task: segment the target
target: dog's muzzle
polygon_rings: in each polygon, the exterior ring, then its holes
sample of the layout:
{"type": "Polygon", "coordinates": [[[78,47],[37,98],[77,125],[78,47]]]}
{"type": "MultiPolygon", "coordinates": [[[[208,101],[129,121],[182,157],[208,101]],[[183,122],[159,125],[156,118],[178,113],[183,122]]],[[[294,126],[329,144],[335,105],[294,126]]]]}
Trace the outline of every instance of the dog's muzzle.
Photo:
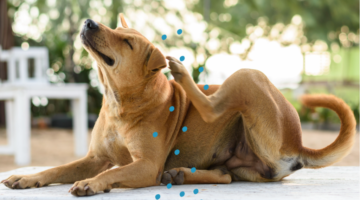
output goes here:
{"type": "Polygon", "coordinates": [[[88,19],[84,22],[84,26],[83,30],[85,31],[92,30],[90,31],[98,30],[99,28],[98,24],[94,21],[90,19],[88,19]]]}
{"type": "Polygon", "coordinates": [[[87,19],[84,23],[83,29],[81,31],[80,35],[81,39],[85,40],[84,36],[91,34],[91,33],[96,31],[99,30],[99,25],[94,21],[90,19],[87,19]]]}
{"type": "Polygon", "coordinates": [[[84,25],[80,35],[81,40],[84,45],[90,48],[100,56],[108,66],[113,66],[115,60],[106,55],[99,51],[102,51],[96,48],[97,47],[96,43],[92,40],[93,36],[94,33],[99,30],[99,25],[94,21],[90,19],[87,19],[84,23],[84,25]]]}

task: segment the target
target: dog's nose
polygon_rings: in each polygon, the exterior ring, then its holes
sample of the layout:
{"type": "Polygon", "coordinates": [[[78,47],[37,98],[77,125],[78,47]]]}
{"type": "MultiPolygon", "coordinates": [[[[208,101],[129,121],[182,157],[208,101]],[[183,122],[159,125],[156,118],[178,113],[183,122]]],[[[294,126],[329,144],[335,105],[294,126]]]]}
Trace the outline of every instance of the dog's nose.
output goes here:
{"type": "Polygon", "coordinates": [[[97,23],[90,19],[88,19],[85,21],[85,25],[84,26],[89,30],[95,30],[99,29],[99,27],[97,23]]]}

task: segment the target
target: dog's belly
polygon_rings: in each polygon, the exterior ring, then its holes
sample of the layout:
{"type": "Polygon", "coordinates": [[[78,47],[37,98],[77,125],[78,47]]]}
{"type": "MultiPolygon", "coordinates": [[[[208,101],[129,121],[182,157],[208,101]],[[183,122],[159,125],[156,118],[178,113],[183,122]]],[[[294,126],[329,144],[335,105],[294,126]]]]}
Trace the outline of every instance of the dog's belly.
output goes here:
{"type": "Polygon", "coordinates": [[[242,122],[240,113],[234,111],[234,112],[225,113],[220,119],[213,123],[208,123],[204,122],[196,109],[190,104],[186,118],[182,126],[187,126],[187,131],[183,133],[180,129],[175,145],[170,152],[165,165],[165,170],[167,170],[178,167],[195,167],[199,169],[207,169],[211,167],[224,164],[231,157],[242,132],[242,122]],[[177,148],[180,150],[180,154],[175,156],[174,152],[177,148]]]}

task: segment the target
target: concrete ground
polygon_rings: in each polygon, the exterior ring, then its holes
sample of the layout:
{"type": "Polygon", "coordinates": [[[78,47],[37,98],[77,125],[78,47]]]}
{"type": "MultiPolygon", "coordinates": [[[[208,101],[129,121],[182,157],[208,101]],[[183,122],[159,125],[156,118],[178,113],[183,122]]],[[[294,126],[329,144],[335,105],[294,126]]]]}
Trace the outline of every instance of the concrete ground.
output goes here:
{"type": "MultiPolygon", "coordinates": [[[[234,182],[230,184],[208,184],[186,185],[174,185],[169,189],[164,185],[135,189],[114,189],[105,194],[103,193],[81,199],[99,199],[113,200],[124,199],[128,200],[139,199],[155,199],[158,194],[161,200],[188,199],[201,200],[199,199],[210,200],[235,199],[248,200],[262,199],[277,200],[317,200],[321,199],[332,200],[338,200],[342,199],[351,200],[359,200],[359,167],[327,167],[327,168],[315,170],[311,169],[302,169],[287,177],[283,181],[266,183],[240,182],[234,182]],[[183,192],[183,197],[179,196],[183,192]],[[198,193],[194,192],[197,188],[198,193]]],[[[64,200],[77,199],[68,192],[72,184],[56,185],[52,185],[45,187],[20,190],[13,190],[6,187],[0,183],[0,199],[7,199],[20,200],[24,199],[49,200],[64,200]]],[[[13,174],[22,174],[33,173],[47,169],[49,167],[27,167],[8,172],[0,173],[0,180],[5,178],[13,174]]]]}
{"type": "MultiPolygon", "coordinates": [[[[78,157],[74,156],[74,148],[72,130],[60,129],[54,129],[32,129],[31,136],[31,151],[32,161],[29,166],[56,166],[76,160],[78,157]]],[[[338,132],[305,130],[303,132],[303,144],[304,146],[317,149],[325,147],[334,141],[338,135],[338,132]]],[[[339,162],[333,165],[336,166],[359,166],[359,134],[357,134],[355,144],[349,155],[339,162]]],[[[14,164],[14,156],[10,155],[0,155],[0,172],[3,172],[19,168],[20,167],[14,164]]],[[[6,144],[6,130],[2,128],[0,131],[0,145],[6,144]]]]}
{"type": "MultiPolygon", "coordinates": [[[[348,156],[334,166],[316,170],[308,169],[303,169],[285,178],[282,182],[264,183],[236,182],[224,185],[218,184],[184,185],[177,186],[175,185],[169,190],[165,185],[160,186],[135,189],[113,189],[110,193],[104,194],[99,194],[85,199],[156,199],[156,195],[160,195],[160,200],[167,199],[202,199],[206,200],[217,199],[299,199],[313,200],[324,199],[330,200],[345,199],[359,199],[359,134],[357,134],[354,148],[348,156]],[[195,189],[199,190],[197,194],[193,193],[195,189]],[[184,197],[180,196],[181,192],[184,192],[184,197]]],[[[71,130],[59,129],[33,129],[31,137],[31,147],[32,163],[28,166],[56,166],[70,162],[78,158],[73,154],[73,138],[71,130]]],[[[21,190],[10,190],[0,183],[0,199],[47,199],[57,200],[76,199],[72,195],[67,192],[71,184],[58,185],[54,184],[47,187],[21,190]]],[[[49,168],[50,167],[30,167],[20,168],[14,164],[14,157],[9,155],[0,155],[0,181],[14,174],[27,174],[39,172],[49,168]]],[[[311,131],[305,130],[303,133],[303,145],[309,147],[318,149],[327,146],[337,138],[339,132],[311,131]]],[[[0,129],[0,145],[6,144],[6,140],[5,129],[0,129]]]]}

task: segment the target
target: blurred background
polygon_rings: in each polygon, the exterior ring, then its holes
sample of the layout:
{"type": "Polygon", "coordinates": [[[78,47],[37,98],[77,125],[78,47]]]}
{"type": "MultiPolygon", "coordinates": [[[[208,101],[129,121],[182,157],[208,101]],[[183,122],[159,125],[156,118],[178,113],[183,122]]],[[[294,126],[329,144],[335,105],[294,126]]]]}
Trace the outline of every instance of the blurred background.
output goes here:
{"type": "MultiPolygon", "coordinates": [[[[334,141],[340,128],[340,121],[335,112],[321,108],[311,110],[304,107],[298,102],[298,97],[306,93],[322,93],[333,94],[343,99],[351,108],[359,122],[359,0],[293,0],[289,1],[279,0],[104,0],[80,0],[76,1],[64,0],[0,0],[0,44],[3,50],[20,47],[24,50],[38,46],[47,47],[49,51],[49,67],[45,72],[49,82],[53,84],[76,83],[85,83],[89,85],[87,96],[89,135],[101,107],[102,97],[102,87],[97,76],[97,64],[82,47],[79,34],[85,20],[90,18],[113,28],[120,26],[118,15],[122,11],[129,26],[139,31],[160,49],[164,54],[178,57],[185,56],[184,64],[192,75],[195,82],[203,84],[220,84],[235,71],[242,68],[258,69],[266,74],[298,111],[304,132],[303,141],[305,147],[322,148],[334,141]],[[199,67],[203,67],[204,71],[200,72],[199,67]]],[[[73,155],[72,118],[70,100],[50,99],[40,96],[31,98],[31,146],[32,166],[44,165],[53,166],[66,163],[77,158],[73,155]]],[[[0,100],[0,145],[7,143],[5,108],[4,102],[0,100]]],[[[338,165],[359,165],[359,141],[357,133],[357,139],[353,152],[338,165]]],[[[12,155],[0,155],[0,172],[17,168],[12,155]]],[[[7,63],[0,63],[0,85],[7,80],[7,63]]],[[[169,79],[173,78],[167,68],[162,71],[169,79]]]]}

